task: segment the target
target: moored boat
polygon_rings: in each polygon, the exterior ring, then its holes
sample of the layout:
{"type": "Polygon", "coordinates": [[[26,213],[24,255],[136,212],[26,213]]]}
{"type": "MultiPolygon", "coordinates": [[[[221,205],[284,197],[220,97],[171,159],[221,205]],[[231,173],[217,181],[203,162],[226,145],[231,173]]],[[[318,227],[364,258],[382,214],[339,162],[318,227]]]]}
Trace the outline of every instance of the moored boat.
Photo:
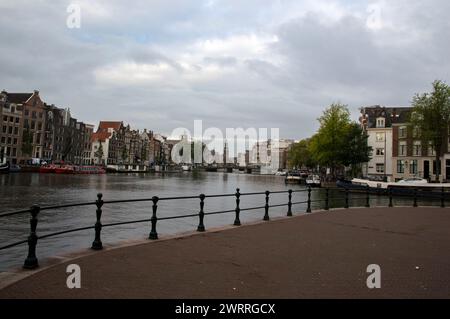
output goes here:
{"type": "Polygon", "coordinates": [[[77,174],[105,174],[106,172],[106,170],[101,167],[95,166],[75,166],[75,170],[74,173],[77,174]]]}
{"type": "Polygon", "coordinates": [[[320,176],[316,175],[310,175],[306,180],[306,185],[312,187],[321,187],[321,181],[320,176]]]}
{"type": "Polygon", "coordinates": [[[0,164],[0,173],[9,173],[10,168],[9,163],[2,163],[4,164],[0,164]]]}
{"type": "Polygon", "coordinates": [[[51,164],[49,165],[41,166],[39,169],[39,173],[54,173],[56,172],[56,168],[57,168],[61,167],[59,165],[51,164]]]}
{"type": "Polygon", "coordinates": [[[443,189],[447,193],[450,189],[450,183],[429,183],[425,180],[421,179],[409,179],[396,182],[387,182],[373,181],[362,179],[357,179],[355,178],[350,181],[346,180],[340,180],[336,182],[337,187],[357,191],[367,191],[367,189],[380,193],[391,193],[397,195],[411,195],[418,191],[422,191],[434,193],[439,197],[443,189]]]}
{"type": "Polygon", "coordinates": [[[14,164],[10,166],[10,168],[9,172],[12,173],[17,173],[21,172],[21,167],[18,165],[14,165],[14,164]]]}
{"type": "Polygon", "coordinates": [[[92,174],[104,174],[106,173],[105,169],[102,168],[97,166],[85,166],[67,165],[63,165],[65,166],[57,167],[55,169],[55,173],[58,174],[85,174],[83,175],[92,174]]]}

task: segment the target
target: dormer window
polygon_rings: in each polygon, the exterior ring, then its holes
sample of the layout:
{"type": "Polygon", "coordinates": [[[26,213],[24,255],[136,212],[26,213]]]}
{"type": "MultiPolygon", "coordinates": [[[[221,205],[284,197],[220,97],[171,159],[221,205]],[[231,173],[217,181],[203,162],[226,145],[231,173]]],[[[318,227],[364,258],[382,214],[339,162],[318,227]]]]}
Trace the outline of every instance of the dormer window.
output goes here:
{"type": "Polygon", "coordinates": [[[379,128],[385,128],[385,118],[379,117],[381,118],[377,118],[376,123],[376,127],[379,128]]]}

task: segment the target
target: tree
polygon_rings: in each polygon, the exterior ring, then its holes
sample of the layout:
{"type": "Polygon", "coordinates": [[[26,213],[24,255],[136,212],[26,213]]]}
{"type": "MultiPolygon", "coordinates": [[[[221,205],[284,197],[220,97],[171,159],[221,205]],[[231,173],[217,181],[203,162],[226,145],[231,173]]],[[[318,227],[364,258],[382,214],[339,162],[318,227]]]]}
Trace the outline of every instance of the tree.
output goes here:
{"type": "Polygon", "coordinates": [[[336,177],[336,168],[352,166],[352,175],[356,175],[361,163],[370,161],[370,156],[372,149],[367,144],[367,136],[356,122],[350,121],[350,113],[346,105],[338,104],[332,104],[329,108],[324,111],[323,115],[319,118],[320,126],[318,133],[312,137],[309,145],[309,149],[313,161],[323,166],[330,167],[333,177],[336,177]]]}
{"type": "Polygon", "coordinates": [[[309,148],[310,144],[310,139],[304,139],[295,144],[289,149],[288,154],[288,166],[291,168],[303,168],[301,167],[313,168],[315,165],[309,148]]]}
{"type": "Polygon", "coordinates": [[[353,177],[361,173],[361,164],[369,162],[372,151],[372,147],[369,146],[367,140],[368,140],[368,136],[357,123],[351,123],[347,127],[343,137],[343,147],[341,150],[341,154],[338,156],[343,165],[351,167],[351,173],[353,177]]]}
{"type": "Polygon", "coordinates": [[[445,146],[447,143],[447,139],[449,131],[450,111],[450,87],[443,82],[438,80],[433,83],[433,90],[431,93],[417,94],[414,96],[412,105],[414,110],[411,113],[410,123],[415,130],[416,128],[423,145],[430,145],[435,149],[436,173],[436,182],[439,182],[440,170],[440,158],[445,150],[445,146]]]}
{"type": "Polygon", "coordinates": [[[350,123],[350,113],[346,105],[338,104],[333,104],[328,108],[327,108],[319,119],[320,127],[316,135],[313,136],[310,143],[310,150],[314,161],[323,166],[327,166],[331,168],[332,175],[335,176],[336,168],[342,164],[340,158],[344,144],[344,137],[350,123]]]}
{"type": "Polygon", "coordinates": [[[97,150],[94,154],[95,158],[99,159],[98,160],[98,163],[101,164],[103,159],[104,154],[103,149],[102,143],[100,140],[99,145],[99,146],[97,150]]]}

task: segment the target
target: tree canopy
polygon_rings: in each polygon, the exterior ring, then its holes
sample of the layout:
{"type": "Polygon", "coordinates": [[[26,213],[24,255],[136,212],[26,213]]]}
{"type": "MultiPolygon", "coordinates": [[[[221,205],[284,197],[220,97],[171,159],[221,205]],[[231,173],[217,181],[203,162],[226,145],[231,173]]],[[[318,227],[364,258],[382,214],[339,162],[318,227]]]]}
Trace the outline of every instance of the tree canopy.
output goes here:
{"type": "Polygon", "coordinates": [[[313,161],[322,166],[330,167],[334,176],[338,167],[352,167],[352,174],[356,174],[356,169],[362,163],[369,161],[372,149],[367,144],[367,136],[356,122],[352,122],[350,118],[350,113],[347,106],[342,104],[333,104],[327,108],[319,119],[320,127],[317,133],[311,139],[309,149],[313,161]]]}
{"type": "MultiPolygon", "coordinates": [[[[412,105],[413,109],[410,121],[413,127],[417,130],[424,145],[430,144],[435,150],[436,163],[439,163],[440,157],[444,151],[444,147],[447,143],[447,139],[449,130],[450,112],[450,87],[442,81],[435,81],[433,84],[433,90],[431,93],[417,94],[414,96],[412,105]]],[[[437,170],[436,181],[439,181],[439,170],[437,170]]]]}
{"type": "Polygon", "coordinates": [[[290,168],[297,168],[299,169],[303,167],[309,168],[313,168],[315,166],[315,162],[313,161],[311,153],[309,148],[310,146],[310,139],[305,139],[293,144],[288,153],[288,164],[290,168]]]}

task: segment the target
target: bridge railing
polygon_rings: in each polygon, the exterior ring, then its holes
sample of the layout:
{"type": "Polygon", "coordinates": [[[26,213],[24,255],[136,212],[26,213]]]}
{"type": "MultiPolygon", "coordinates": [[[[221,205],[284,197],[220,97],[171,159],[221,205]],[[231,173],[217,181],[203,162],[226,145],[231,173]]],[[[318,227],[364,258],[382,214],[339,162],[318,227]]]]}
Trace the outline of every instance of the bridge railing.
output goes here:
{"type": "Polygon", "coordinates": [[[97,199],[91,202],[87,202],[43,207],[36,205],[26,209],[0,214],[0,218],[28,213],[30,214],[30,233],[27,239],[20,240],[0,247],[0,251],[15,247],[24,244],[28,243],[28,254],[24,262],[23,269],[36,269],[39,265],[36,250],[38,240],[81,231],[94,229],[94,239],[91,246],[92,250],[100,250],[104,248],[101,238],[101,232],[103,228],[122,225],[144,223],[149,222],[151,226],[148,238],[152,240],[158,240],[157,224],[161,221],[198,217],[197,232],[206,232],[205,221],[205,216],[234,213],[234,226],[241,226],[240,214],[245,211],[264,210],[263,221],[270,221],[269,209],[279,207],[287,207],[286,216],[293,217],[293,205],[306,204],[306,213],[312,213],[312,204],[319,203],[321,209],[328,211],[332,200],[338,200],[344,203],[343,208],[350,208],[350,200],[365,200],[365,207],[370,207],[370,202],[373,195],[379,196],[387,196],[389,200],[389,207],[394,207],[394,197],[398,195],[412,198],[412,206],[417,208],[419,199],[440,199],[440,207],[444,208],[450,194],[443,189],[439,192],[433,191],[419,191],[415,189],[412,193],[394,194],[392,189],[381,191],[368,188],[350,189],[342,189],[338,196],[331,196],[330,188],[325,188],[322,198],[312,200],[312,187],[307,187],[306,189],[294,190],[256,192],[250,193],[241,193],[239,188],[232,194],[207,195],[201,194],[196,196],[164,197],[154,196],[150,198],[119,200],[104,200],[102,193],[97,194],[97,199]],[[65,208],[81,207],[84,206],[95,206],[95,223],[89,226],[74,228],[38,236],[37,232],[38,218],[40,212],[65,208]],[[101,219],[104,205],[112,205],[122,203],[136,203],[139,202],[152,202],[150,218],[102,224],[101,219]],[[158,217],[158,204],[165,201],[199,199],[199,208],[198,212],[191,214],[162,217],[158,217]],[[235,201],[235,209],[205,212],[204,208],[206,199],[219,198],[226,198],[233,197],[235,201]],[[244,208],[240,207],[242,197],[252,196],[265,195],[264,205],[244,208]],[[287,194],[287,202],[279,204],[269,204],[270,196],[275,194],[287,194]],[[306,193],[308,199],[301,201],[293,201],[294,193],[306,193]]]}

